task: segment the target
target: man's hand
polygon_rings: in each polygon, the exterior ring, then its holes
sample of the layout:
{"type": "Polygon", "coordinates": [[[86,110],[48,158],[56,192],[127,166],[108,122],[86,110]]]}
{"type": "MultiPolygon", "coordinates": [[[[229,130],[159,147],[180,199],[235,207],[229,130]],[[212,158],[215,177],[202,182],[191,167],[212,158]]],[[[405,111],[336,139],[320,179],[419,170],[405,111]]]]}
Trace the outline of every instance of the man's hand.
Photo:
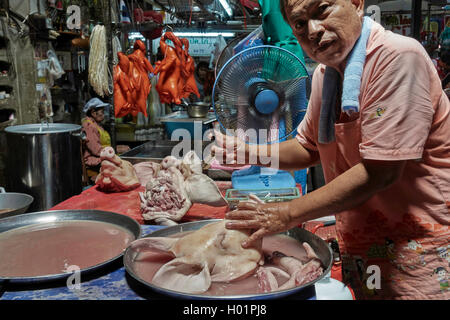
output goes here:
{"type": "Polygon", "coordinates": [[[241,244],[245,248],[250,247],[257,241],[263,238],[264,236],[274,234],[285,231],[296,225],[290,215],[290,202],[271,203],[240,202],[236,210],[227,213],[225,218],[232,221],[226,222],[226,228],[231,229],[249,229],[254,232],[241,244]]]}
{"type": "Polygon", "coordinates": [[[225,219],[233,220],[226,224],[227,229],[248,229],[253,231],[250,237],[243,243],[243,247],[248,247],[257,240],[267,235],[286,231],[304,222],[330,215],[338,214],[343,211],[352,209],[362,204],[378,192],[384,190],[397,181],[402,174],[406,161],[380,161],[364,160],[334,179],[323,187],[289,202],[273,203],[263,203],[245,202],[239,203],[237,210],[226,213],[225,219]]]}
{"type": "Polygon", "coordinates": [[[249,160],[250,146],[242,140],[235,136],[227,135],[221,133],[219,128],[217,125],[214,127],[215,145],[211,149],[211,153],[217,160],[221,165],[234,166],[241,166],[249,164],[249,160]]]}

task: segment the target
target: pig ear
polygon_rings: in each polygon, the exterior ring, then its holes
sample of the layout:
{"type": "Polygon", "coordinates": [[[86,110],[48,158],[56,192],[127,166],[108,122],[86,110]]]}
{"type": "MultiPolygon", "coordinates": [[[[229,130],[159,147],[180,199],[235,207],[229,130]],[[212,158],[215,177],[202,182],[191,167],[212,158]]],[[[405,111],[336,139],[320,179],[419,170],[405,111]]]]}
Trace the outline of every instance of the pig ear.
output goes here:
{"type": "Polygon", "coordinates": [[[303,246],[307,254],[307,257],[310,259],[319,259],[312,247],[306,242],[305,243],[304,241],[303,246]]]}
{"type": "Polygon", "coordinates": [[[139,180],[141,184],[141,185],[146,186],[147,182],[154,179],[157,175],[160,169],[161,165],[158,163],[147,161],[143,162],[141,162],[133,165],[133,167],[139,180]]]}
{"type": "Polygon", "coordinates": [[[212,179],[207,176],[203,174],[194,174],[186,179],[185,184],[186,191],[188,196],[192,203],[200,203],[218,207],[227,205],[227,201],[223,197],[220,191],[212,179]]]}
{"type": "Polygon", "coordinates": [[[178,240],[177,238],[159,237],[147,237],[143,238],[133,241],[130,245],[130,249],[136,252],[155,251],[161,251],[166,252],[170,251],[172,247],[178,240]]]}
{"type": "Polygon", "coordinates": [[[260,267],[257,271],[256,273],[257,277],[258,289],[262,292],[266,293],[267,292],[276,291],[278,288],[278,283],[274,274],[271,269],[263,267],[260,267]]]}
{"type": "Polygon", "coordinates": [[[182,161],[183,164],[189,166],[191,170],[194,174],[202,174],[202,162],[195,152],[196,151],[189,151],[184,157],[182,161]]]}
{"type": "Polygon", "coordinates": [[[211,278],[207,262],[190,261],[185,257],[181,257],[172,260],[164,265],[157,271],[152,280],[152,283],[161,287],[171,290],[194,294],[198,293],[202,293],[208,290],[211,284],[211,278]]]}

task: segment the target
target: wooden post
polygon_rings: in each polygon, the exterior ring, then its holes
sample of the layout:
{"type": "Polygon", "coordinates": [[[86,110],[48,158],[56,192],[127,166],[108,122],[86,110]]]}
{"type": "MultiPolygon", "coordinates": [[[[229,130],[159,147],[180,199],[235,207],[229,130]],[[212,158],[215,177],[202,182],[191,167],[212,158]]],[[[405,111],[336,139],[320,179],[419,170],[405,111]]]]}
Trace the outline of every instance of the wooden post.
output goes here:
{"type": "MultiPolygon", "coordinates": [[[[111,11],[112,9],[112,5],[111,0],[108,0],[108,5],[107,12],[108,10],[107,19],[105,23],[107,41],[108,61],[108,68],[112,76],[113,74],[113,47],[112,43],[113,39],[113,30],[112,15],[111,11]]],[[[114,91],[111,95],[109,100],[111,105],[110,110],[110,122],[111,140],[111,144],[114,149],[116,149],[117,142],[116,139],[116,128],[115,124],[114,105],[114,91]]],[[[113,80],[111,81],[112,88],[114,88],[113,80]]]]}
{"type": "Polygon", "coordinates": [[[411,27],[412,35],[416,40],[420,41],[420,33],[421,21],[422,17],[421,15],[422,5],[422,1],[420,0],[412,0],[412,23],[411,27]]]}

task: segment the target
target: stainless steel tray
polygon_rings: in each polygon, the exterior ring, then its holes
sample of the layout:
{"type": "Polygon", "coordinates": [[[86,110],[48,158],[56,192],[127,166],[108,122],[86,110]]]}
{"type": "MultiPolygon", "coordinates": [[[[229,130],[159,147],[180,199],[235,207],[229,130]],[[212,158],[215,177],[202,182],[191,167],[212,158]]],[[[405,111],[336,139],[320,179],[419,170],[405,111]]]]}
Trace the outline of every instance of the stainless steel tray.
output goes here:
{"type": "MultiPolygon", "coordinates": [[[[182,141],[161,140],[159,141],[149,141],[130,150],[124,153],[119,157],[122,159],[128,161],[132,164],[135,164],[140,162],[147,161],[161,162],[163,158],[172,154],[172,149],[181,143],[187,143],[182,141]]],[[[201,153],[211,142],[209,141],[201,141],[201,153]]],[[[194,142],[192,140],[191,145],[189,150],[195,150],[195,146],[194,144],[200,141],[194,142]]],[[[182,156],[181,154],[176,156],[182,156]]],[[[202,155],[197,155],[200,157],[202,155]]]]}
{"type": "Polygon", "coordinates": [[[186,111],[177,111],[160,118],[160,121],[164,123],[165,122],[197,122],[201,121],[204,124],[208,124],[216,120],[216,116],[214,112],[208,112],[206,116],[204,117],[190,117],[186,111]]]}
{"type": "MultiPolygon", "coordinates": [[[[7,231],[15,229],[46,224],[50,222],[75,221],[90,221],[103,222],[117,226],[129,232],[137,240],[141,235],[141,229],[139,224],[133,219],[127,216],[120,214],[111,212],[94,210],[55,210],[53,211],[46,211],[30,213],[0,219],[0,234],[7,231]]],[[[50,281],[63,279],[70,276],[72,273],[63,272],[56,274],[45,274],[37,276],[27,277],[4,277],[0,276],[0,284],[5,283],[37,283],[45,281],[50,281]]],[[[122,256],[123,252],[103,262],[79,270],[82,274],[88,272],[96,270],[116,260],[122,256]]],[[[8,256],[3,257],[0,251],[0,259],[8,259],[8,256]]]]}
{"type": "MultiPolygon", "coordinates": [[[[181,143],[187,143],[183,141],[159,140],[161,141],[149,141],[130,150],[124,153],[119,157],[122,159],[128,161],[133,165],[141,162],[150,161],[159,163],[167,156],[171,155],[172,149],[176,146],[181,143]]],[[[231,180],[231,172],[222,170],[214,169],[207,169],[205,173],[211,178],[217,180],[231,180]]],[[[212,141],[202,141],[202,152],[212,141]]],[[[199,143],[199,141],[192,141],[190,150],[195,150],[195,143],[199,143]]],[[[201,159],[201,155],[197,154],[201,159]]]]}
{"type": "MultiPolygon", "coordinates": [[[[267,293],[224,296],[215,296],[195,294],[189,294],[162,288],[144,280],[134,271],[133,260],[136,256],[129,246],[125,251],[123,258],[125,269],[132,277],[145,286],[159,293],[176,298],[189,299],[215,300],[222,299],[250,299],[254,300],[267,299],[278,299],[296,293],[309,287],[326,276],[330,272],[332,265],[332,251],[328,244],[321,238],[304,229],[298,228],[294,228],[284,233],[283,233],[299,241],[299,245],[303,242],[307,242],[312,247],[324,266],[323,274],[315,280],[309,283],[294,288],[267,293]]],[[[213,219],[201,221],[191,222],[165,228],[153,232],[145,237],[163,237],[172,235],[181,232],[197,230],[209,223],[220,221],[219,219],[213,219]]]]}

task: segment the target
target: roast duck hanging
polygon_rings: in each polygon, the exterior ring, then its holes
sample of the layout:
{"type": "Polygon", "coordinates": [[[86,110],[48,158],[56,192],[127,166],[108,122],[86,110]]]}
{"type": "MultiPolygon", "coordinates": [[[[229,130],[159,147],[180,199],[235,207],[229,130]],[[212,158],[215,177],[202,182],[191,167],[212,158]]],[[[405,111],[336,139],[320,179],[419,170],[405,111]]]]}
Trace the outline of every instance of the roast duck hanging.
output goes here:
{"type": "Polygon", "coordinates": [[[147,118],[147,98],[151,88],[149,74],[154,75],[160,74],[156,87],[162,103],[171,103],[180,104],[182,98],[186,98],[193,94],[200,97],[194,76],[195,68],[194,60],[189,54],[189,43],[187,39],[181,39],[177,37],[171,32],[167,32],[160,38],[160,48],[164,55],[163,60],[156,62],[154,68],[147,59],[145,45],[140,39],[136,41],[133,48],[134,52],[128,55],[128,56],[121,52],[118,53],[119,62],[114,69],[114,95],[115,117],[120,118],[128,114],[136,115],[141,111],[147,118]],[[168,45],[167,40],[170,40],[174,46],[168,45]]]}
{"type": "Polygon", "coordinates": [[[114,97],[115,117],[119,118],[129,114],[136,116],[140,111],[147,117],[147,97],[150,92],[151,86],[148,74],[153,72],[153,68],[145,55],[145,45],[141,40],[137,40],[134,45],[134,52],[127,56],[121,52],[118,53],[119,62],[114,69],[114,97]]]}
{"type": "Polygon", "coordinates": [[[195,68],[194,60],[189,54],[189,41],[184,38],[180,39],[171,32],[167,32],[160,38],[160,48],[164,55],[164,60],[156,62],[155,70],[155,74],[159,73],[159,79],[156,88],[160,96],[161,103],[171,103],[180,104],[182,98],[186,98],[193,94],[200,98],[200,96],[194,76],[195,68]],[[165,42],[169,40],[175,45],[173,47],[165,42]]]}
{"type": "Polygon", "coordinates": [[[160,38],[160,48],[164,55],[164,60],[156,62],[155,70],[155,74],[159,74],[159,78],[156,87],[160,97],[160,101],[163,103],[171,103],[180,104],[181,100],[182,86],[181,71],[184,66],[184,56],[181,42],[172,32],[167,32],[160,38]],[[175,47],[173,47],[165,42],[169,39],[174,43],[175,47]]]}

